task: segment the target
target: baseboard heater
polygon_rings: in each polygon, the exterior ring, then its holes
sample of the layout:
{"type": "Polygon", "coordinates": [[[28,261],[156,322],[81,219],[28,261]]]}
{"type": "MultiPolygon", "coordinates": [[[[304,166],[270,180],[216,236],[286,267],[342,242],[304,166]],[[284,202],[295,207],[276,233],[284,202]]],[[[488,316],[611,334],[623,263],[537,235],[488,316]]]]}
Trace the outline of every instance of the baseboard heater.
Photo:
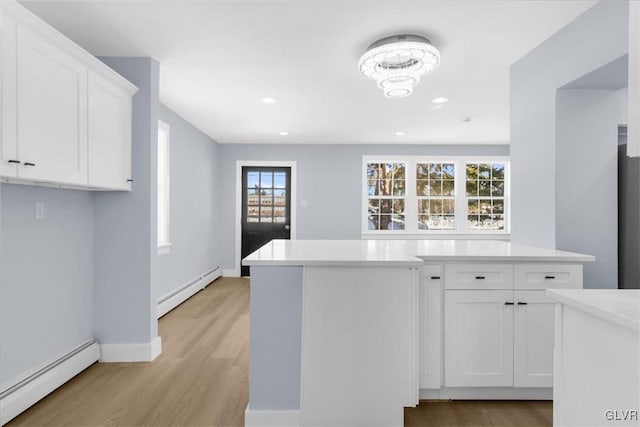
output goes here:
{"type": "Polygon", "coordinates": [[[163,316],[199,291],[205,288],[209,284],[218,278],[222,276],[222,270],[220,266],[217,266],[202,275],[182,286],[170,293],[158,299],[157,316],[159,318],[163,316]]]}
{"type": "Polygon", "coordinates": [[[88,367],[100,359],[100,352],[99,345],[91,338],[70,352],[33,373],[0,393],[0,424],[4,425],[28,408],[88,367]]]}

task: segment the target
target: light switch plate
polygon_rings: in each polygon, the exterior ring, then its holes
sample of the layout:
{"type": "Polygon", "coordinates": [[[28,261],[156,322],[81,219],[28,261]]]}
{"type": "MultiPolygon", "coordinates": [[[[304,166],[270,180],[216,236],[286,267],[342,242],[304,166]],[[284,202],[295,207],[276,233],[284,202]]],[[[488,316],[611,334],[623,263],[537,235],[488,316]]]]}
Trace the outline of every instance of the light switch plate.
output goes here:
{"type": "Polygon", "coordinates": [[[35,219],[37,220],[41,220],[45,218],[45,203],[43,202],[36,202],[35,205],[35,219]]]}

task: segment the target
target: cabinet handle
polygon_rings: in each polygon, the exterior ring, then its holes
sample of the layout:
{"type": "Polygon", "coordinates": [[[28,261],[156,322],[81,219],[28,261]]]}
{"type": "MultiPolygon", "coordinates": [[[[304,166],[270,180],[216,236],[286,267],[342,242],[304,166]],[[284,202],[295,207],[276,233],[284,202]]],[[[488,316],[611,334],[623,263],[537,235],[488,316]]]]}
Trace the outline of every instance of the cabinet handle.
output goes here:
{"type": "Polygon", "coordinates": [[[127,179],[126,182],[133,182],[133,179],[127,179]]]}
{"type": "Polygon", "coordinates": [[[439,276],[431,276],[430,279],[433,280],[439,280],[442,278],[439,276]]]}
{"type": "Polygon", "coordinates": [[[475,279],[478,280],[484,280],[485,278],[485,276],[475,276],[475,279]]]}
{"type": "Polygon", "coordinates": [[[543,278],[548,279],[555,279],[555,276],[549,275],[547,275],[543,278]]]}
{"type": "Polygon", "coordinates": [[[514,302],[513,302],[508,301],[503,304],[505,305],[514,305],[514,302]]]}
{"type": "Polygon", "coordinates": [[[518,300],[517,305],[527,305],[527,302],[519,301],[518,300]]]}
{"type": "Polygon", "coordinates": [[[15,160],[11,159],[13,160],[8,160],[8,163],[20,164],[21,162],[19,160],[15,160]]]}
{"type": "Polygon", "coordinates": [[[35,163],[27,162],[26,163],[25,161],[24,166],[31,166],[35,167],[36,165],[35,163]]]}

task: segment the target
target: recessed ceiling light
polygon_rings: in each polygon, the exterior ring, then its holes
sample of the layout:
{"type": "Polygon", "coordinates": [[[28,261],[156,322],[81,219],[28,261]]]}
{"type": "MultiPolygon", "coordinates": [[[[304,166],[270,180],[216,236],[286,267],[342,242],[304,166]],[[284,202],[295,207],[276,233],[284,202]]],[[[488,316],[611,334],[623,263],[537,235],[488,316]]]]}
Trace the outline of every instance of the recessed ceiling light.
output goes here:
{"type": "Polygon", "coordinates": [[[395,134],[397,136],[404,136],[405,134],[405,132],[403,131],[396,131],[395,134]]]}
{"type": "Polygon", "coordinates": [[[286,136],[290,134],[286,131],[281,131],[280,130],[279,135],[284,136],[286,136]]]}
{"type": "Polygon", "coordinates": [[[437,97],[432,100],[432,103],[437,104],[442,104],[448,102],[448,98],[444,97],[437,97]]]}
{"type": "Polygon", "coordinates": [[[265,97],[261,99],[262,102],[266,104],[272,104],[277,102],[276,99],[269,97],[265,97]]]}

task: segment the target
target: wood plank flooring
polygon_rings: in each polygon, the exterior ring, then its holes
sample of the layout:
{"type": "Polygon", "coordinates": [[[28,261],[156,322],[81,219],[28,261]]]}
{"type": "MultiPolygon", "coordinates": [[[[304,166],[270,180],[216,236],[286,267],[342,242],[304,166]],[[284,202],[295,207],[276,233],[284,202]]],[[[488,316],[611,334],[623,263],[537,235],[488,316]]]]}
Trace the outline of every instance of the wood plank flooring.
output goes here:
{"type": "MultiPolygon", "coordinates": [[[[249,288],[247,279],[221,278],[211,285],[159,320],[159,333],[162,338],[162,354],[152,363],[95,364],[10,422],[9,426],[243,426],[245,409],[248,400],[249,318],[249,288]]],[[[551,402],[434,402],[428,401],[405,411],[405,426],[552,426],[551,402]]]]}

